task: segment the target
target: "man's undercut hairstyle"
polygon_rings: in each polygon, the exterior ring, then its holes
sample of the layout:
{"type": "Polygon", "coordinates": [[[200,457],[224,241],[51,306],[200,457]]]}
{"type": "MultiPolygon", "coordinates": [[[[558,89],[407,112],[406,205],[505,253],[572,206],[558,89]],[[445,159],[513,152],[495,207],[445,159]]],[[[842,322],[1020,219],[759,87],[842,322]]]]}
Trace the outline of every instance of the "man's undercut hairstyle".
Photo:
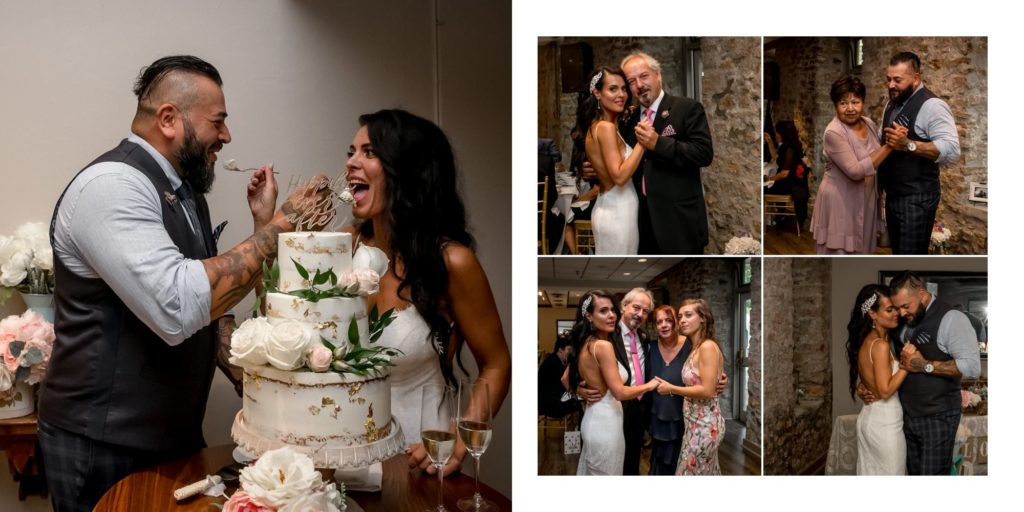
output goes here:
{"type": "Polygon", "coordinates": [[[660,73],[661,71],[660,65],[658,61],[644,52],[636,51],[631,53],[620,62],[620,67],[624,68],[627,62],[631,61],[637,58],[642,59],[650,69],[654,72],[660,73]]]}
{"type": "Polygon", "coordinates": [[[914,293],[924,288],[925,284],[922,278],[913,272],[911,271],[902,271],[892,278],[889,286],[891,294],[895,295],[897,293],[901,290],[905,289],[912,293],[914,293]]]}
{"type": "Polygon", "coordinates": [[[208,78],[219,86],[223,85],[219,71],[212,65],[197,57],[186,55],[164,57],[143,68],[135,82],[133,91],[138,99],[138,113],[154,114],[158,105],[167,102],[172,102],[180,109],[187,112],[198,98],[198,92],[194,77],[201,76],[208,78]]]}
{"type": "Polygon", "coordinates": [[[921,63],[919,57],[915,54],[911,52],[901,52],[894,55],[891,59],[889,65],[894,66],[903,63],[908,63],[910,68],[915,73],[920,73],[921,63]]]}

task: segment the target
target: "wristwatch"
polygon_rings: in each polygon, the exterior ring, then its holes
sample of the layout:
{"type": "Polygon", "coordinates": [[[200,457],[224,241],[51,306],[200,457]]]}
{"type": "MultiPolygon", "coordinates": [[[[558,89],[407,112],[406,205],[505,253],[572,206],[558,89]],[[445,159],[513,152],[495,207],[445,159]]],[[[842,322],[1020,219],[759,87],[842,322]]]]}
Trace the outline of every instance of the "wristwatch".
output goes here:
{"type": "Polygon", "coordinates": [[[934,370],[934,366],[931,362],[927,362],[924,368],[925,373],[931,374],[934,370]]]}
{"type": "Polygon", "coordinates": [[[915,142],[912,141],[907,143],[906,147],[907,151],[912,153],[915,152],[917,147],[915,142]]]}

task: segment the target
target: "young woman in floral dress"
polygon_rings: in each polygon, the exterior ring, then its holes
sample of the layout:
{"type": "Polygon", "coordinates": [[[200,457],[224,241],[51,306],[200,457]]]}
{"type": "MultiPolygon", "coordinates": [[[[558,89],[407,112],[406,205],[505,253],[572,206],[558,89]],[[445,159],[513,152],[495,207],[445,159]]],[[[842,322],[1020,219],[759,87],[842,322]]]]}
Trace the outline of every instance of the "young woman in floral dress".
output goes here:
{"type": "Polygon", "coordinates": [[[660,380],[658,390],[660,394],[680,395],[684,397],[683,412],[685,431],[682,448],[676,470],[676,475],[720,475],[718,449],[725,431],[725,420],[721,414],[716,393],[716,385],[723,371],[724,359],[720,348],[714,338],[714,319],[709,306],[704,299],[689,299],[684,301],[679,310],[679,328],[682,334],[690,339],[693,348],[682,369],[682,388],[660,380]]]}

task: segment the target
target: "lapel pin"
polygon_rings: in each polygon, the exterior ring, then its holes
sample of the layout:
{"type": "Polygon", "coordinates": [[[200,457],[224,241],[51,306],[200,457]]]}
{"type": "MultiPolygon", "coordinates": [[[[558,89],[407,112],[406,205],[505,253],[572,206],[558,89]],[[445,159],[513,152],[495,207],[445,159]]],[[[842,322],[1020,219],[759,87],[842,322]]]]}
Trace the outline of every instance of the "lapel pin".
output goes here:
{"type": "Polygon", "coordinates": [[[164,197],[165,201],[172,207],[173,207],[178,203],[178,199],[176,195],[169,191],[164,191],[164,197]]]}

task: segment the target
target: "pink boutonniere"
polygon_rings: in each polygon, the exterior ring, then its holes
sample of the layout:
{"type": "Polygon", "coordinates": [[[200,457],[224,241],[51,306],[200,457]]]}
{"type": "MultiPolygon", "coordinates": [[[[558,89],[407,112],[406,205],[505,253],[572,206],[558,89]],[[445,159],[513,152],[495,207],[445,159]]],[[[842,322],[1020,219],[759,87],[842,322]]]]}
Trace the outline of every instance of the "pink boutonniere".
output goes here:
{"type": "Polygon", "coordinates": [[[676,132],[671,124],[668,124],[662,131],[660,135],[663,136],[671,136],[676,134],[676,132]]]}
{"type": "Polygon", "coordinates": [[[660,117],[664,119],[668,118],[669,114],[669,110],[665,110],[661,112],[660,117]]]}

